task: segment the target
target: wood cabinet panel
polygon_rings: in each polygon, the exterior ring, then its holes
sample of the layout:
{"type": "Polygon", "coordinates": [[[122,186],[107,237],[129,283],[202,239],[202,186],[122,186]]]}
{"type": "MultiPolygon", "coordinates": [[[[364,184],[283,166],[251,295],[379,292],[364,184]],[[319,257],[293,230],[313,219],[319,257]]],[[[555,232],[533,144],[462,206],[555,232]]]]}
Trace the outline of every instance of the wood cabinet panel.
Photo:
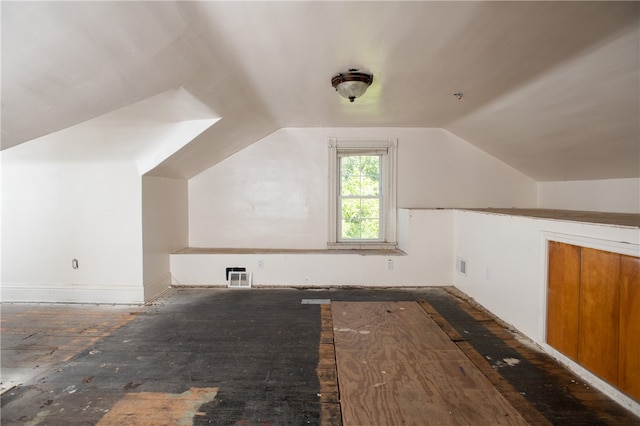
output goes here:
{"type": "Polygon", "coordinates": [[[619,323],[619,303],[620,255],[613,253],[587,248],[581,248],[581,254],[579,326],[578,362],[595,374],[613,385],[617,385],[618,379],[619,323]]]}
{"type": "Polygon", "coordinates": [[[580,277],[580,247],[551,241],[548,246],[549,257],[548,266],[547,311],[547,343],[573,360],[578,360],[578,332],[580,277]]]}
{"type": "Polygon", "coordinates": [[[636,399],[640,401],[640,258],[625,256],[621,256],[620,299],[620,338],[618,388],[636,399]]]}
{"type": "Polygon", "coordinates": [[[640,401],[640,258],[550,241],[548,247],[547,322],[547,341],[550,345],[633,398],[640,401]]]}

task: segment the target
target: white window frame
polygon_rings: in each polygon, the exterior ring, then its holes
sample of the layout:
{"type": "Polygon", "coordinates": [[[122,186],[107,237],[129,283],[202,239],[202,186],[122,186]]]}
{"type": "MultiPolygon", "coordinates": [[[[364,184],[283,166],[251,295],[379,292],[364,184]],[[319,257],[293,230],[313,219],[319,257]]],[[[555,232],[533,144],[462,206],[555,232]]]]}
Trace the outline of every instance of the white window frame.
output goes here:
{"type": "Polygon", "coordinates": [[[388,249],[397,247],[397,238],[396,179],[396,161],[397,139],[346,139],[330,138],[328,142],[329,154],[329,161],[328,240],[327,247],[332,248],[349,248],[388,249]],[[339,205],[338,201],[340,180],[339,157],[347,153],[365,155],[369,154],[381,156],[381,183],[383,204],[381,208],[381,240],[340,240],[338,233],[340,228],[338,222],[340,215],[338,211],[339,205]]]}

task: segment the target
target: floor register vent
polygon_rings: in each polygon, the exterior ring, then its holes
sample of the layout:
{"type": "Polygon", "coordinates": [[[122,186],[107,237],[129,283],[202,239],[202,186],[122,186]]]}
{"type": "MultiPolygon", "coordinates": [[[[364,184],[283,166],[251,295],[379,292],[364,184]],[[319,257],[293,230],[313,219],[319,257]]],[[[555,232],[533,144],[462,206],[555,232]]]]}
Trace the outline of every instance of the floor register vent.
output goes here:
{"type": "Polygon", "coordinates": [[[246,272],[246,268],[242,267],[230,267],[226,269],[226,276],[229,288],[250,288],[252,285],[252,275],[250,272],[246,272]]]}

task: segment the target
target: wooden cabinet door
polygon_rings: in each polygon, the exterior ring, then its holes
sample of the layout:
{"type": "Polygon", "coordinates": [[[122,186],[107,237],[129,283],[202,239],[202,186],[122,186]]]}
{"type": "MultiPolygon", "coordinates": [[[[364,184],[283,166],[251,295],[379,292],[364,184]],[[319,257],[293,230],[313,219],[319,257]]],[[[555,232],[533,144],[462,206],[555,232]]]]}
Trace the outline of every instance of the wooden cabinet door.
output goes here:
{"type": "Polygon", "coordinates": [[[620,254],[613,253],[587,248],[581,248],[581,255],[579,325],[579,335],[578,358],[579,363],[606,381],[614,385],[618,384],[619,320],[619,304],[620,254]]]}
{"type": "Polygon", "coordinates": [[[548,241],[548,277],[547,300],[547,343],[565,355],[577,361],[578,357],[578,330],[579,308],[580,270],[580,247],[556,242],[548,241]]]}
{"type": "Polygon", "coordinates": [[[640,258],[625,256],[621,256],[620,304],[620,348],[618,388],[640,402],[640,258]]]}

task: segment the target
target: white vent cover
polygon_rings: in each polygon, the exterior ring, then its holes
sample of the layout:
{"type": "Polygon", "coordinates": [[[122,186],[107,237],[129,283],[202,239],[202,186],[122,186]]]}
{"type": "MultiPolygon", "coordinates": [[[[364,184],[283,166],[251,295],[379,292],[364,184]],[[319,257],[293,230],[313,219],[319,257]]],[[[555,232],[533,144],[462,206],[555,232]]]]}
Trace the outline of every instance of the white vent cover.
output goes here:
{"type": "Polygon", "coordinates": [[[467,273],[467,261],[459,257],[456,257],[456,271],[464,275],[468,274],[467,273]]]}
{"type": "Polygon", "coordinates": [[[228,288],[250,288],[252,284],[252,274],[248,272],[242,271],[230,271],[228,277],[228,288]]]}

